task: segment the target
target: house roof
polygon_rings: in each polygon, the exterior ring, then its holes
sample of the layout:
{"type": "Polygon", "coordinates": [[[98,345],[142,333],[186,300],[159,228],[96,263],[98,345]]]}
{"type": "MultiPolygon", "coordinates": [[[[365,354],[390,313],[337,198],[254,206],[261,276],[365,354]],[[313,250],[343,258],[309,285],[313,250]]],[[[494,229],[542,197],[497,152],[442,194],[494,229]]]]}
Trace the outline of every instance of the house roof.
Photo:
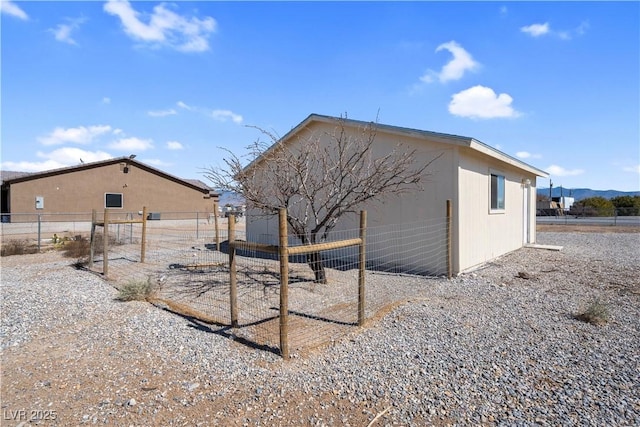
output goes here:
{"type": "Polygon", "coordinates": [[[126,156],[106,160],[88,163],[84,163],[79,165],[32,173],[26,172],[1,171],[2,185],[8,185],[15,183],[37,179],[79,171],[92,169],[125,162],[157,175],[205,194],[215,194],[214,190],[201,181],[193,179],[182,179],[145,164],[126,156]]]}
{"type": "Polygon", "coordinates": [[[0,184],[4,183],[4,181],[8,181],[17,178],[25,176],[31,174],[30,172],[10,171],[0,171],[0,184]]]}
{"type": "MultiPolygon", "coordinates": [[[[519,160],[476,139],[469,137],[455,135],[415,129],[376,123],[375,122],[376,129],[383,131],[388,133],[425,139],[465,147],[521,169],[540,177],[549,177],[548,173],[544,171],[519,160]]],[[[356,127],[364,127],[372,124],[369,122],[316,114],[311,114],[279,140],[286,144],[294,136],[312,123],[317,122],[333,124],[339,121],[343,121],[346,125],[356,127]]],[[[249,168],[260,162],[265,154],[263,154],[246,167],[249,168]]],[[[266,151],[274,150],[275,144],[266,151]]]]}

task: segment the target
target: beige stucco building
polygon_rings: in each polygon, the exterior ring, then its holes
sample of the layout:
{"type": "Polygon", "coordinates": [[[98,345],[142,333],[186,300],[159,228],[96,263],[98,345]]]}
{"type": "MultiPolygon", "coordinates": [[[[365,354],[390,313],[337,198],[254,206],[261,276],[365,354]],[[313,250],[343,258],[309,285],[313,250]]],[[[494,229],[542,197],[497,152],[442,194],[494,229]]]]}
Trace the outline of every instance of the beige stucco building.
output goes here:
{"type": "MultiPolygon", "coordinates": [[[[417,224],[421,221],[446,218],[446,200],[451,200],[452,212],[451,247],[451,265],[454,274],[473,269],[499,256],[536,241],[536,177],[548,177],[547,173],[472,138],[377,124],[374,156],[383,156],[399,144],[409,150],[415,149],[420,162],[432,162],[427,169],[429,175],[423,185],[424,191],[414,192],[367,203],[362,209],[367,210],[368,226],[372,228],[388,224],[417,224]]],[[[406,254],[418,253],[418,256],[394,256],[392,262],[405,264],[407,270],[443,273],[441,264],[432,265],[431,253],[441,254],[447,250],[442,227],[435,231],[416,226],[415,230],[408,233],[398,233],[397,239],[403,240],[406,254]],[[422,247],[430,239],[434,241],[422,247]]],[[[282,138],[281,142],[293,147],[310,137],[323,139],[327,145],[338,124],[343,122],[345,130],[355,135],[371,123],[312,114],[282,138]]],[[[247,217],[247,239],[255,239],[265,243],[277,243],[278,220],[250,210],[247,217]]],[[[385,243],[369,238],[367,246],[367,258],[385,253],[385,243]]],[[[357,229],[359,219],[354,215],[340,222],[337,228],[345,230],[357,229]]],[[[255,162],[249,167],[260,167],[260,162],[255,162]]]]}
{"type": "MultiPolygon", "coordinates": [[[[202,182],[195,180],[183,180],[128,157],[122,157],[36,173],[23,173],[3,174],[2,191],[2,205],[3,221],[31,221],[32,217],[23,214],[61,214],[57,218],[64,221],[75,220],[74,216],[85,219],[92,209],[102,213],[106,207],[114,219],[141,211],[145,206],[150,213],[202,212],[207,214],[214,213],[214,202],[217,202],[218,195],[202,182]]],[[[161,219],[171,219],[171,214],[163,215],[161,219]]],[[[47,220],[56,220],[53,215],[47,220]]]]}

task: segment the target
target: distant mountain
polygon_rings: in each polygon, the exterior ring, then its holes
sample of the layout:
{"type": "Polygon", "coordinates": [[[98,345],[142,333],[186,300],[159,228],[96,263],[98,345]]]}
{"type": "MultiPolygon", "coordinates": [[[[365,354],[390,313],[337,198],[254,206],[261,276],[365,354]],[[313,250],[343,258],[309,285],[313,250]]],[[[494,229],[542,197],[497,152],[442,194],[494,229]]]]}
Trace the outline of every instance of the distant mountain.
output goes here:
{"type": "Polygon", "coordinates": [[[219,191],[219,206],[231,205],[236,206],[241,206],[246,204],[245,200],[243,196],[234,192],[228,191],[219,191]]]}
{"type": "MultiPolygon", "coordinates": [[[[599,196],[608,199],[619,196],[640,196],[640,191],[634,192],[626,192],[614,190],[595,190],[582,188],[578,189],[570,189],[558,187],[553,187],[552,192],[552,197],[559,197],[562,195],[566,197],[573,197],[577,201],[587,198],[599,196]]],[[[549,196],[549,187],[545,188],[538,188],[537,193],[541,195],[549,196]]]]}

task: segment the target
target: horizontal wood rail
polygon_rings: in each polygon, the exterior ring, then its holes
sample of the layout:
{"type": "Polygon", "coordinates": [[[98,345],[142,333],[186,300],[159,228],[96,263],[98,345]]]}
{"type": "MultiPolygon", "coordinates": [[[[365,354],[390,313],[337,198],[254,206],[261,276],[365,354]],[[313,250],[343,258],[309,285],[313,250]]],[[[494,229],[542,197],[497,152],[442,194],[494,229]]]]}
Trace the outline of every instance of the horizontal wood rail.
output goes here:
{"type": "MultiPolygon", "coordinates": [[[[343,248],[362,244],[362,238],[355,238],[346,240],[334,242],[328,242],[308,245],[294,246],[288,246],[287,251],[288,255],[296,255],[323,251],[343,248]]],[[[233,241],[229,243],[234,249],[239,249],[251,251],[266,252],[264,253],[278,254],[279,247],[275,245],[262,244],[258,243],[241,241],[233,241]]]]}

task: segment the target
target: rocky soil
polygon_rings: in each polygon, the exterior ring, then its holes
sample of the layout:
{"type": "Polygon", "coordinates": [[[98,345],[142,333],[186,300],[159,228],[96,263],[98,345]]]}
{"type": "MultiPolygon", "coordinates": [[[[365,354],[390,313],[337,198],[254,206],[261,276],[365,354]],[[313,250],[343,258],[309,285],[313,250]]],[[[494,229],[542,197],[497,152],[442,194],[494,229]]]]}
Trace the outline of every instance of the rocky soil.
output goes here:
{"type": "MultiPolygon", "coordinates": [[[[333,344],[285,362],[272,352],[251,348],[229,338],[223,329],[179,316],[145,302],[116,302],[116,289],[93,273],[76,270],[57,253],[3,257],[1,275],[1,425],[211,426],[216,425],[242,426],[493,425],[640,425],[640,233],[543,232],[538,234],[539,243],[563,245],[562,252],[525,248],[500,258],[481,270],[452,279],[423,281],[429,290],[333,344]],[[575,318],[596,301],[609,310],[608,322],[601,324],[586,323],[575,318]]],[[[420,286],[419,279],[406,277],[407,286],[420,286]]],[[[366,280],[386,280],[384,275],[372,275],[366,280]]]]}

